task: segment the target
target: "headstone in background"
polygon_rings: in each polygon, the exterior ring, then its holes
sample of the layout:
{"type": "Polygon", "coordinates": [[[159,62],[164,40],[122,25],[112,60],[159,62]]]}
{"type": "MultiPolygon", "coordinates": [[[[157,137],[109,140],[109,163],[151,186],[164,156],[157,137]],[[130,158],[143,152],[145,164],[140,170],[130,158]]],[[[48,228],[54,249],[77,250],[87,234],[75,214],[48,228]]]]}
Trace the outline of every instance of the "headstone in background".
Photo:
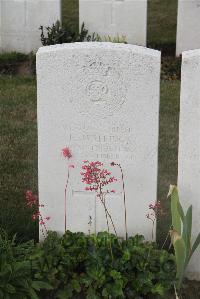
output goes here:
{"type": "Polygon", "coordinates": [[[113,37],[122,36],[126,36],[126,39],[129,44],[133,44],[145,46],[146,44],[147,20],[147,0],[79,0],[79,24],[80,28],[84,21],[86,27],[90,33],[94,32],[99,34],[103,38],[109,36],[113,37]]]}
{"type": "Polygon", "coordinates": [[[195,49],[200,48],[200,35],[199,31],[200,25],[200,0],[179,0],[178,3],[178,8],[177,29],[176,51],[176,55],[179,56],[183,51],[195,49]]]}
{"type": "Polygon", "coordinates": [[[60,0],[0,0],[1,13],[0,24],[1,24],[0,31],[0,52],[11,52],[15,51],[25,53],[29,53],[33,51],[37,51],[41,45],[40,36],[40,32],[39,28],[41,25],[45,26],[52,26],[57,20],[61,20],[61,7],[60,0]]]}
{"type": "MultiPolygon", "coordinates": [[[[200,230],[200,156],[200,50],[189,51],[183,52],[182,72],[181,93],[180,111],[179,142],[178,176],[178,184],[180,195],[180,199],[186,209],[192,204],[193,206],[193,239],[196,237],[200,230]]],[[[197,250],[192,258],[188,268],[188,272],[187,274],[190,279],[196,279],[200,280],[200,250],[197,250]]]]}
{"type": "Polygon", "coordinates": [[[160,52],[137,46],[107,43],[74,43],[40,48],[37,54],[38,119],[39,191],[40,200],[45,206],[45,215],[50,215],[51,219],[48,223],[50,229],[63,233],[64,229],[65,208],[64,203],[64,190],[66,182],[67,172],[66,160],[62,159],[60,152],[64,146],[69,146],[73,156],[68,163],[76,165],[70,172],[70,180],[67,196],[67,229],[74,231],[94,232],[106,230],[106,220],[99,200],[91,191],[86,191],[80,175],[83,160],[100,161],[117,177],[118,181],[111,188],[116,189],[116,193],[107,197],[107,202],[115,223],[118,235],[125,236],[124,223],[123,192],[120,172],[118,167],[111,167],[110,163],[114,161],[121,164],[124,172],[128,217],[128,234],[144,234],[147,239],[151,239],[151,225],[146,218],[149,203],[157,199],[157,173],[158,139],[159,99],[160,71],[160,52]],[[90,215],[92,219],[92,226],[88,226],[90,215]]]}

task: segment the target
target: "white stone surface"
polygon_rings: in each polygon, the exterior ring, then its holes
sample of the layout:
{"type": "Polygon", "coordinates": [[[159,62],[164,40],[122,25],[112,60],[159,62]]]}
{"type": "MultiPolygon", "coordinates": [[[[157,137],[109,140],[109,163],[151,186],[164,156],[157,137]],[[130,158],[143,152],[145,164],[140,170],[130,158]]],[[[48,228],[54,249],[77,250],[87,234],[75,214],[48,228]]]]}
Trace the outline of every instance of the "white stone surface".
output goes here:
{"type": "Polygon", "coordinates": [[[66,161],[60,156],[61,149],[65,146],[70,146],[73,156],[69,164],[74,164],[75,168],[70,171],[70,181],[67,199],[67,228],[73,231],[96,232],[106,230],[106,224],[105,217],[98,199],[95,198],[95,194],[84,190],[85,186],[81,181],[81,168],[83,160],[104,162],[106,167],[120,180],[110,188],[116,189],[116,193],[106,199],[112,214],[119,235],[124,235],[124,216],[122,186],[119,169],[109,165],[113,161],[121,163],[124,172],[128,214],[128,230],[129,234],[143,233],[147,239],[151,238],[151,224],[146,218],[149,203],[157,199],[157,164],[158,142],[159,87],[160,77],[160,52],[142,47],[122,44],[100,43],[77,43],[59,45],[41,48],[37,54],[38,119],[39,192],[40,201],[45,204],[45,214],[53,217],[48,224],[50,229],[62,232],[64,231],[64,191],[67,173],[66,161]],[[89,217],[92,216],[92,225],[88,227],[89,217]]]}
{"type": "Polygon", "coordinates": [[[109,35],[113,37],[118,35],[122,36],[126,36],[126,39],[129,44],[135,44],[145,46],[146,44],[147,20],[147,0],[79,0],[79,25],[81,26],[84,21],[85,24],[90,33],[97,32],[102,38],[109,35]]]}
{"type": "MultiPolygon", "coordinates": [[[[180,109],[179,146],[178,173],[178,184],[181,202],[183,202],[185,209],[189,207],[189,205],[193,204],[193,240],[200,231],[200,50],[189,51],[183,52],[182,72],[181,95],[180,109]]],[[[200,280],[200,247],[194,255],[190,263],[187,274],[189,278],[200,280]]]]}
{"type": "Polygon", "coordinates": [[[50,26],[58,20],[61,20],[61,7],[60,0],[0,0],[0,43],[0,52],[8,52],[15,51],[24,53],[28,53],[32,51],[37,51],[41,45],[40,36],[41,31],[38,29],[41,25],[45,26],[50,26]]]}
{"type": "Polygon", "coordinates": [[[200,48],[200,36],[199,32],[200,24],[200,0],[179,0],[178,3],[178,8],[177,29],[176,54],[178,57],[183,51],[196,49],[200,48]]]}

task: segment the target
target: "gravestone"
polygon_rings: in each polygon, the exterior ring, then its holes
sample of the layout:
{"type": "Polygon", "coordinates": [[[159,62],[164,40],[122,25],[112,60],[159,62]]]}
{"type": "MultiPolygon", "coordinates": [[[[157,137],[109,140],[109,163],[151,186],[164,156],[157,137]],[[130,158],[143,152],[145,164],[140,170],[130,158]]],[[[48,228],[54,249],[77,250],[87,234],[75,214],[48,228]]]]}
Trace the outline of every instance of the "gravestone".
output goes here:
{"type": "Polygon", "coordinates": [[[15,51],[25,53],[29,53],[32,51],[37,51],[41,45],[40,36],[40,32],[39,28],[42,24],[45,27],[50,26],[57,21],[61,19],[61,13],[60,0],[0,0],[0,13],[1,11],[0,20],[0,51],[5,52],[10,52],[15,51]]]}
{"type": "Polygon", "coordinates": [[[200,22],[200,0],[179,0],[178,3],[178,8],[177,29],[176,51],[176,55],[179,56],[183,51],[195,49],[200,48],[200,36],[199,32],[200,22]]]}
{"type": "Polygon", "coordinates": [[[145,46],[146,44],[147,18],[147,0],[79,0],[79,24],[81,28],[83,21],[90,34],[94,32],[99,34],[103,38],[109,36],[113,37],[122,36],[126,36],[126,40],[129,44],[133,44],[145,46]]]}
{"type": "Polygon", "coordinates": [[[107,196],[107,203],[119,235],[124,236],[124,220],[123,191],[120,171],[118,167],[111,166],[110,162],[120,163],[124,173],[128,215],[127,218],[129,235],[139,233],[144,234],[147,239],[151,238],[151,224],[146,218],[149,203],[157,199],[157,166],[158,144],[159,94],[160,70],[160,52],[137,46],[107,43],[73,43],[40,48],[37,54],[38,122],[39,186],[39,195],[41,202],[45,205],[44,214],[52,217],[48,224],[50,229],[60,232],[64,231],[65,206],[64,201],[64,192],[67,176],[67,160],[63,158],[60,153],[63,147],[68,146],[73,154],[69,162],[75,166],[70,172],[69,186],[67,192],[67,205],[66,210],[67,228],[73,231],[96,232],[106,230],[106,221],[100,201],[93,192],[85,191],[85,187],[81,180],[81,168],[84,160],[103,162],[105,167],[119,180],[111,186],[117,192],[107,196]]]}
{"type": "MultiPolygon", "coordinates": [[[[193,207],[193,239],[196,237],[200,230],[200,190],[199,186],[200,178],[200,50],[189,51],[183,52],[182,73],[181,91],[180,114],[179,139],[179,148],[178,171],[178,184],[181,202],[183,202],[185,208],[188,208],[192,203],[193,207]]],[[[200,280],[200,250],[198,249],[192,258],[187,272],[188,278],[200,280]]]]}

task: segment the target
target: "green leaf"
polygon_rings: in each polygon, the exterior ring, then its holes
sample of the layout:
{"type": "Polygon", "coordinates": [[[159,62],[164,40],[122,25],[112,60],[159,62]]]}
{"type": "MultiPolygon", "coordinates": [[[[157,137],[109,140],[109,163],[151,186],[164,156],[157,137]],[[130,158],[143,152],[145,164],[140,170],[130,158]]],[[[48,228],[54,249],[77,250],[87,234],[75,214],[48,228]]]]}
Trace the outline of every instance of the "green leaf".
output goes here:
{"type": "Polygon", "coordinates": [[[177,272],[176,276],[178,280],[177,285],[177,286],[179,290],[182,282],[182,281],[185,269],[186,250],[185,243],[182,237],[181,236],[177,236],[174,240],[173,244],[175,252],[176,264],[177,268],[177,272]]]}
{"type": "Polygon", "coordinates": [[[54,288],[49,284],[45,282],[41,281],[33,281],[32,284],[32,288],[38,291],[40,291],[42,289],[50,290],[54,288]]]}
{"type": "Polygon", "coordinates": [[[186,263],[185,267],[187,265],[191,250],[191,239],[192,223],[192,206],[190,206],[187,211],[185,218],[184,216],[183,229],[183,237],[186,247],[186,263]]]}
{"type": "Polygon", "coordinates": [[[87,294],[86,299],[102,299],[96,294],[96,290],[94,288],[90,287],[87,292],[87,294]]]}
{"type": "Polygon", "coordinates": [[[162,284],[158,283],[156,284],[152,287],[152,292],[153,294],[157,294],[161,296],[164,296],[165,291],[164,293],[164,286],[163,288],[162,284]]]}
{"type": "Polygon", "coordinates": [[[78,280],[73,279],[70,284],[71,284],[71,285],[74,291],[75,290],[78,294],[81,290],[81,287],[79,282],[78,281],[78,280]]]}
{"type": "Polygon", "coordinates": [[[178,201],[178,211],[181,218],[182,222],[184,222],[185,215],[182,207],[180,203],[180,201],[178,201]]]}
{"type": "Polygon", "coordinates": [[[38,298],[36,291],[35,293],[34,289],[31,288],[29,291],[31,299],[39,299],[39,296],[38,298]]]}
{"type": "Polygon", "coordinates": [[[175,229],[180,236],[181,234],[181,218],[179,212],[178,205],[179,207],[179,199],[178,190],[176,186],[170,186],[170,189],[169,194],[171,197],[171,208],[172,224],[174,231],[175,229]]]}
{"type": "Polygon", "coordinates": [[[190,259],[192,255],[198,247],[200,243],[200,233],[199,233],[192,247],[191,254],[190,255],[190,259]]]}
{"type": "Polygon", "coordinates": [[[57,296],[56,298],[63,299],[67,299],[71,297],[72,295],[72,294],[69,296],[66,291],[65,289],[63,290],[58,291],[57,296]]]}
{"type": "Polygon", "coordinates": [[[110,276],[115,280],[117,280],[121,279],[121,273],[115,270],[111,270],[110,272],[110,276]]]}
{"type": "Polygon", "coordinates": [[[10,284],[6,284],[5,288],[8,293],[13,294],[14,294],[16,290],[15,291],[15,287],[10,284]]]}

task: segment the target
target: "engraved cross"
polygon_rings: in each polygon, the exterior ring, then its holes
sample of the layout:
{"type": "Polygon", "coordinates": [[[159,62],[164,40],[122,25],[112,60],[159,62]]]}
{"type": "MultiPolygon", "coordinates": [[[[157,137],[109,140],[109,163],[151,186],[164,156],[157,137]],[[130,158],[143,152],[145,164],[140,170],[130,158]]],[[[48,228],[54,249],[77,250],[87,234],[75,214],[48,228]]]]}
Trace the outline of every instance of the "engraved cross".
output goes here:
{"type": "MultiPolygon", "coordinates": [[[[84,219],[84,223],[83,224],[85,228],[85,232],[86,231],[90,233],[96,233],[98,229],[97,227],[96,218],[97,213],[98,205],[97,203],[98,199],[95,192],[91,192],[82,190],[72,190],[72,197],[75,197],[80,199],[79,204],[81,204],[82,208],[80,207],[81,212],[85,215],[81,215],[84,219]]],[[[109,194],[112,198],[114,197],[118,197],[118,198],[122,196],[122,192],[118,192],[110,194],[109,194]]],[[[80,221],[80,219],[77,220],[80,221]]]]}
{"type": "Polygon", "coordinates": [[[82,190],[72,190],[72,197],[80,198],[85,200],[86,198],[87,202],[83,203],[84,207],[88,207],[87,208],[85,211],[87,210],[87,215],[85,215],[86,219],[85,221],[85,225],[87,225],[87,231],[90,233],[92,232],[96,232],[96,205],[95,196],[96,198],[95,193],[82,190]],[[87,220],[87,224],[86,223],[87,220]]]}

